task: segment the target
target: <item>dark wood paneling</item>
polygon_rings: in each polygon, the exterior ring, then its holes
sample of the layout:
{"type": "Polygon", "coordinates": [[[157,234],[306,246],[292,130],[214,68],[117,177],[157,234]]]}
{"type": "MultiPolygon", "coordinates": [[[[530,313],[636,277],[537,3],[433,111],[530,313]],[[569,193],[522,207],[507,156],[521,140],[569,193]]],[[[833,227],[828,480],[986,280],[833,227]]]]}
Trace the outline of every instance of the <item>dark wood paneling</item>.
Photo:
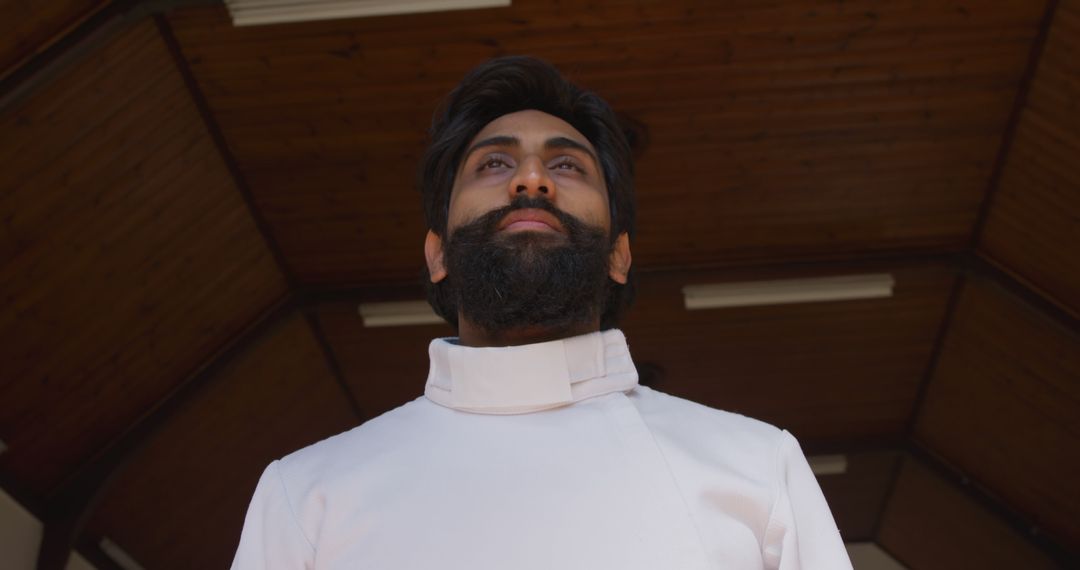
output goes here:
{"type": "Polygon", "coordinates": [[[231,26],[223,9],[179,9],[170,19],[185,55],[284,252],[303,282],[349,284],[407,280],[417,274],[423,227],[412,177],[432,109],[468,68],[495,54],[528,53],[547,58],[649,128],[651,143],[639,165],[641,228],[634,259],[643,267],[829,257],[897,250],[957,250],[965,247],[1045,3],[1017,0],[963,6],[859,1],[817,6],[795,1],[763,4],[693,2],[633,3],[614,1],[590,3],[589,10],[570,10],[557,3],[524,0],[509,8],[237,29],[231,26]]]}
{"type": "Polygon", "coordinates": [[[109,0],[0,0],[0,73],[0,77],[6,76],[11,70],[30,57],[44,49],[57,40],[64,34],[109,3],[109,0]]]}
{"type": "Polygon", "coordinates": [[[818,481],[827,500],[842,537],[847,542],[874,540],[876,526],[881,516],[888,494],[893,483],[900,454],[895,451],[868,451],[847,453],[848,469],[842,474],[817,476],[818,481]]]}
{"type": "Polygon", "coordinates": [[[0,457],[0,469],[38,493],[46,493],[163,397],[207,356],[285,292],[284,282],[222,162],[152,22],[130,29],[0,120],[0,212],[0,300],[0,435],[11,448],[0,457]]]}
{"type": "Polygon", "coordinates": [[[428,374],[428,345],[433,338],[452,336],[454,332],[449,325],[436,325],[378,328],[365,328],[358,312],[358,301],[341,301],[322,304],[317,308],[317,315],[346,380],[366,417],[371,418],[397,407],[422,395],[428,374]]]}
{"type": "Polygon", "coordinates": [[[1080,256],[1076,253],[1080,238],[1080,125],[1080,58],[1075,54],[1080,47],[1080,0],[1062,0],[1056,13],[999,186],[994,197],[981,238],[980,251],[1069,308],[1074,315],[1080,315],[1080,256]]]}
{"type": "Polygon", "coordinates": [[[178,414],[113,481],[90,526],[92,533],[110,537],[148,569],[226,568],[235,551],[247,506],[260,474],[271,460],[352,427],[358,423],[328,367],[305,319],[297,313],[235,360],[178,414]]]}
{"type": "Polygon", "coordinates": [[[901,439],[913,408],[955,275],[950,268],[935,265],[891,267],[881,264],[738,272],[681,272],[642,275],[639,298],[624,326],[636,361],[658,364],[666,371],[657,388],[714,407],[739,412],[789,429],[806,444],[819,445],[835,441],[901,439]],[[894,298],[694,311],[683,310],[681,288],[686,284],[891,271],[897,280],[894,298]]]}
{"type": "MultiPolygon", "coordinates": [[[[639,298],[623,326],[637,364],[663,368],[656,388],[712,406],[747,414],[787,428],[818,450],[858,441],[900,440],[912,410],[955,274],[946,266],[933,264],[896,267],[863,264],[807,268],[780,268],[719,272],[695,271],[649,273],[641,277],[639,298]],[[683,309],[681,290],[683,285],[716,281],[795,277],[893,270],[897,280],[896,297],[887,299],[697,311],[683,309]]],[[[320,305],[319,315],[327,336],[366,415],[374,416],[421,395],[427,374],[427,346],[432,338],[454,334],[448,326],[364,329],[355,302],[341,301],[320,305]]]]}
{"type": "Polygon", "coordinates": [[[1005,503],[1043,527],[1043,531],[1073,549],[1080,549],[1080,455],[1077,451],[1080,436],[1080,338],[989,283],[972,278],[963,291],[916,426],[916,437],[960,470],[1003,499],[1005,503]]]}
{"type": "Polygon", "coordinates": [[[904,462],[894,490],[883,514],[878,541],[889,553],[912,569],[923,570],[955,570],[961,568],[976,568],[988,570],[1031,570],[1060,568],[1050,558],[988,510],[914,459],[908,458],[904,462]]]}

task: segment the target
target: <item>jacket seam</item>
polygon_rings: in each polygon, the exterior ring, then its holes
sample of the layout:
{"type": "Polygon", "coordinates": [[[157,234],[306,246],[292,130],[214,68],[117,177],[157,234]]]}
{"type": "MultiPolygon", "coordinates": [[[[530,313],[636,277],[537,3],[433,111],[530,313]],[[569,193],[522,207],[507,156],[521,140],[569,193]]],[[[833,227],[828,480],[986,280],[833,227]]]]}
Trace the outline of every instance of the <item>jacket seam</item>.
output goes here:
{"type": "Polygon", "coordinates": [[[773,528],[777,508],[780,502],[782,482],[784,474],[781,458],[786,442],[786,436],[789,433],[785,430],[780,430],[780,435],[774,451],[773,460],[773,471],[772,496],[769,514],[762,532],[761,552],[762,560],[767,563],[770,557],[767,552],[769,535],[770,530],[773,528]]]}
{"type": "Polygon", "coordinates": [[[316,550],[310,539],[308,537],[300,524],[294,508],[293,503],[289,495],[288,489],[281,471],[280,461],[274,461],[275,472],[282,490],[286,505],[288,508],[291,520],[297,531],[313,554],[316,550]]]}

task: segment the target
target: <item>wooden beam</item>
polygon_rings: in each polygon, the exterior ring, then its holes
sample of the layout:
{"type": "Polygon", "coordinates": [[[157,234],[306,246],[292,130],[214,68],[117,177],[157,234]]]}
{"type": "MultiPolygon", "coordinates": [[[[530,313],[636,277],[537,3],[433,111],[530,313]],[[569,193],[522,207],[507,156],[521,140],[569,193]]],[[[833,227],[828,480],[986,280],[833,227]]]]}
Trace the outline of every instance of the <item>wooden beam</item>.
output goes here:
{"type": "Polygon", "coordinates": [[[79,538],[74,550],[81,554],[96,570],[125,570],[104,552],[100,547],[100,537],[92,537],[84,535],[79,538]]]}
{"type": "Polygon", "coordinates": [[[70,66],[92,53],[101,45],[138,20],[142,15],[139,0],[115,0],[84,20],[66,35],[54,42],[45,49],[25,61],[0,80],[0,112],[6,111],[60,74],[70,66]]]}
{"type": "MultiPolygon", "coordinates": [[[[1080,332],[1080,319],[1026,282],[1019,280],[1016,276],[973,251],[956,257],[957,267],[960,276],[950,296],[946,313],[936,339],[934,351],[927,365],[926,371],[907,431],[908,452],[926,463],[969,492],[982,504],[1008,521],[1023,534],[1028,534],[1033,525],[995,499],[983,490],[973,487],[967,477],[946,466],[938,457],[913,441],[913,435],[918,412],[922,407],[955,313],[960,294],[967,281],[973,279],[989,282],[1015,295],[1038,312],[1071,330],[1080,332]]],[[[1044,547],[1060,561],[1062,555],[1067,550],[1039,534],[1040,539],[1046,543],[1044,547]]],[[[890,499],[902,466],[898,463],[889,493],[890,499]]],[[[880,516],[875,534],[879,534],[882,521],[880,516]]]]}
{"type": "Polygon", "coordinates": [[[306,321],[323,355],[329,369],[359,423],[363,423],[372,416],[364,412],[356,396],[349,385],[341,368],[340,363],[324,331],[314,307],[310,305],[302,305],[300,309],[303,313],[306,321]]]}
{"type": "Polygon", "coordinates": [[[989,281],[1019,298],[1040,313],[1057,322],[1069,330],[1080,333],[1080,316],[1065,304],[1058,301],[1051,295],[992,259],[974,253],[962,258],[964,265],[962,269],[973,278],[989,281]]]}
{"type": "Polygon", "coordinates": [[[0,79],[0,113],[10,109],[64,72],[68,68],[95,52],[97,48],[131,26],[150,16],[179,6],[218,3],[212,0],[114,0],[106,6],[87,18],[67,34],[24,62],[0,79]]]}
{"type": "Polygon", "coordinates": [[[1029,52],[1028,61],[1020,82],[992,170],[985,193],[979,207],[968,245],[969,251],[974,251],[977,247],[1001,180],[1015,137],[1016,132],[1044,50],[1052,23],[1060,0],[1048,0],[1046,8],[1036,37],[1029,52]]]}
{"type": "MultiPolygon", "coordinates": [[[[159,30],[216,146],[242,195],[257,226],[289,285],[290,293],[267,309],[254,321],[208,359],[173,391],[126,431],[101,450],[63,483],[53,495],[43,500],[21,492],[12,481],[0,481],[18,500],[43,520],[45,529],[38,560],[38,569],[60,569],[65,566],[73,547],[80,541],[83,527],[112,477],[149,438],[167,422],[172,413],[205,387],[218,370],[286,315],[297,309],[295,279],[263,218],[193,77],[165,20],[156,14],[178,6],[217,3],[211,0],[117,0],[85,21],[69,34],[0,80],[0,109],[10,108],[31,95],[124,30],[148,17],[153,17],[159,30]]],[[[340,369],[314,314],[305,312],[307,319],[324,352],[329,367],[334,373],[357,417],[362,420],[364,415],[340,373],[340,369]]],[[[81,544],[82,548],[100,554],[93,545],[81,544]]]]}
{"type": "Polygon", "coordinates": [[[251,323],[243,329],[195,370],[171,392],[122,434],[116,438],[64,482],[46,502],[43,521],[45,525],[37,566],[37,570],[63,570],[71,551],[79,540],[84,526],[111,479],[151,437],[167,423],[173,414],[196,395],[207,388],[224,367],[236,356],[261,338],[298,307],[291,293],[268,307],[251,323]]]}
{"type": "Polygon", "coordinates": [[[255,201],[254,195],[234,156],[224,135],[214,116],[200,87],[182,53],[182,49],[166,19],[159,14],[154,16],[155,23],[169,50],[174,62],[202,119],[205,126],[247,207],[250,214],[282,273],[290,290],[297,296],[299,305],[312,332],[323,352],[329,368],[342,389],[343,394],[359,421],[366,419],[357,399],[345,380],[339,363],[321,328],[317,316],[310,310],[311,304],[304,301],[308,296],[299,282],[265,217],[255,201]]]}
{"type": "Polygon", "coordinates": [[[926,466],[974,501],[1002,521],[1019,535],[1032,543],[1064,568],[1080,568],[1080,553],[1072,551],[1043,533],[1036,522],[1007,507],[999,498],[987,489],[974,482],[965,474],[954,468],[947,460],[913,441],[908,444],[908,452],[911,457],[926,466]]]}
{"type": "MultiPolygon", "coordinates": [[[[925,368],[914,405],[911,412],[905,432],[905,439],[910,440],[914,432],[918,411],[922,406],[944,347],[945,340],[951,327],[952,322],[960,296],[966,281],[966,276],[961,273],[956,280],[950,292],[943,318],[935,337],[934,346],[925,368]]],[[[959,260],[957,269],[963,268],[963,262],[959,260]]],[[[894,475],[899,475],[899,465],[894,475]]]]}
{"type": "MultiPolygon", "coordinates": [[[[914,431],[919,410],[923,404],[943,349],[945,339],[951,326],[958,302],[965,283],[965,276],[961,274],[957,278],[950,292],[943,318],[934,341],[934,346],[925,368],[914,405],[911,409],[905,432],[905,441],[910,442],[914,431]]],[[[873,533],[875,537],[880,534],[886,508],[891,500],[899,479],[903,465],[903,461],[898,461],[894,466],[889,488],[879,510],[877,519],[873,533]]],[[[964,265],[958,256],[957,265],[964,265]]]]}
{"type": "Polygon", "coordinates": [[[249,213],[268,248],[271,252],[291,291],[297,292],[299,288],[296,276],[281,249],[263,214],[257,205],[250,187],[242,173],[228,144],[202,92],[183,55],[182,50],[167,20],[158,14],[153,16],[156,25],[172,57],[174,65],[181,76],[205,126],[247,207],[249,213]]]}
{"type": "Polygon", "coordinates": [[[43,519],[45,511],[45,502],[18,480],[3,472],[0,472],[0,490],[6,493],[30,513],[40,520],[43,519]]]}
{"type": "MultiPolygon", "coordinates": [[[[45,528],[37,565],[39,569],[63,569],[80,536],[82,528],[112,475],[166,422],[172,413],[205,387],[211,377],[234,356],[297,307],[291,293],[276,302],[195,370],[173,391],[127,430],[99,452],[66,481],[53,496],[43,499],[22,491],[16,483],[5,478],[0,485],[44,522],[45,528]]],[[[85,20],[69,33],[0,79],[0,110],[7,110],[29,97],[123,31],[152,15],[182,5],[218,3],[213,0],[116,0],[85,20]]],[[[83,544],[82,549],[95,550],[83,544]]],[[[175,49],[175,41],[169,47],[175,49]]]]}

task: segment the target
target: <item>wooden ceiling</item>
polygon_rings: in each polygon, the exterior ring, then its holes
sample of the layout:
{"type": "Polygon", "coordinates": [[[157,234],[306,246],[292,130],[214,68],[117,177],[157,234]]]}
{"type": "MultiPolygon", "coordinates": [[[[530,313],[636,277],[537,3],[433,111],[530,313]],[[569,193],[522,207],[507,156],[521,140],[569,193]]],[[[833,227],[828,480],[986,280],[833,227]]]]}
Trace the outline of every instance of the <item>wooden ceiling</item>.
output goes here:
{"type": "Polygon", "coordinates": [[[1051,533],[1066,538],[1070,544],[1080,544],[1080,520],[1075,516],[1080,503],[1080,455],[1077,451],[1077,436],[1080,432],[1080,358],[1077,336],[1039,315],[994,286],[979,280],[968,280],[954,310],[952,322],[916,423],[915,437],[1002,497],[1006,502],[1026,510],[1025,514],[1051,533]]]}
{"type": "Polygon", "coordinates": [[[0,125],[0,441],[0,484],[47,523],[40,568],[61,568],[66,551],[76,545],[100,568],[114,567],[96,546],[106,536],[149,569],[227,566],[254,483],[267,462],[420,396],[430,338],[452,334],[448,326],[365,329],[357,315],[357,302],[418,297],[423,223],[413,177],[433,108],[465,71],[492,55],[526,52],[550,60],[578,82],[598,91],[648,135],[638,160],[640,298],[623,325],[645,380],[658,389],[789,427],[811,453],[847,453],[849,471],[820,479],[846,539],[876,541],[910,568],[1049,568],[1070,565],[1080,550],[1080,336],[1080,67],[1073,56],[1080,36],[1080,0],[936,2],[791,0],[773,3],[603,0],[579,6],[553,0],[517,0],[507,8],[234,29],[223,7],[204,2],[24,2],[0,1],[6,33],[0,41],[0,125]],[[883,299],[686,312],[680,288],[693,283],[881,272],[895,275],[896,295],[883,299]]]}
{"type": "Polygon", "coordinates": [[[47,49],[70,33],[80,24],[109,4],[109,0],[52,0],[45,2],[30,0],[5,0],[0,3],[0,37],[4,38],[0,48],[0,77],[4,77],[24,64],[35,55],[47,49]]]}
{"type": "Polygon", "coordinates": [[[1080,2],[1069,0],[1060,3],[1025,99],[1026,103],[1014,126],[999,182],[994,188],[978,245],[979,253],[1019,278],[1029,287],[1057,300],[1074,316],[1080,314],[1080,259],[1076,244],[1080,244],[1080,224],[1076,211],[1077,183],[1080,176],[1080,103],[1080,59],[1076,55],[1080,26],[1080,2]]]}
{"type": "Polygon", "coordinates": [[[265,465],[260,458],[280,455],[283,449],[295,449],[355,426],[357,419],[325,361],[323,353],[302,316],[295,313],[269,329],[255,344],[241,353],[167,424],[112,484],[89,525],[90,532],[108,536],[133,554],[146,568],[193,568],[226,567],[231,559],[250,494],[237,491],[254,488],[265,465]],[[168,527],[161,526],[163,512],[167,513],[168,527]]]}
{"type": "Polygon", "coordinates": [[[0,457],[5,472],[30,487],[35,494],[46,494],[165,396],[208,356],[287,290],[284,281],[213,144],[159,34],[151,24],[131,29],[2,118],[0,169],[4,218],[0,270],[4,341],[0,345],[5,378],[0,387],[0,423],[9,451],[0,457]]]}
{"type": "Polygon", "coordinates": [[[637,164],[641,231],[633,251],[641,268],[831,257],[874,252],[966,249],[1044,6],[1031,0],[997,3],[971,10],[899,3],[849,2],[816,7],[804,2],[773,3],[607,2],[570,13],[558,2],[525,0],[510,9],[235,29],[223,10],[179,10],[168,19],[185,58],[286,261],[303,285],[332,285],[413,279],[418,270],[417,248],[424,229],[412,178],[433,107],[470,67],[490,56],[524,52],[548,59],[648,129],[649,147],[637,164]]]}

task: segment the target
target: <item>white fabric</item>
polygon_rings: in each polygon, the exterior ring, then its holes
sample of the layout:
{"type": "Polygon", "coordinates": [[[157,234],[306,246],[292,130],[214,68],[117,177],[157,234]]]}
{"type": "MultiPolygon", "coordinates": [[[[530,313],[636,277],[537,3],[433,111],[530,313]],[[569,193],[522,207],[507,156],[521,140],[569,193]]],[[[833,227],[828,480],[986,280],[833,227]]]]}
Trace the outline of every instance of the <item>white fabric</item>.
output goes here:
{"type": "Polygon", "coordinates": [[[499,348],[475,348],[458,345],[449,340],[437,339],[429,346],[430,368],[425,394],[431,400],[444,406],[465,411],[492,414],[517,414],[543,410],[614,392],[626,392],[637,386],[637,374],[624,337],[618,329],[537,344],[499,348]]]}
{"type": "Polygon", "coordinates": [[[712,569],[843,570],[851,567],[829,509],[795,439],[789,433],[749,418],[709,408],[637,385],[637,375],[622,333],[614,330],[554,342],[507,348],[468,348],[446,340],[433,341],[426,395],[349,431],[271,463],[255,491],[233,566],[236,570],[292,569],[589,570],[693,570],[712,569]]]}

